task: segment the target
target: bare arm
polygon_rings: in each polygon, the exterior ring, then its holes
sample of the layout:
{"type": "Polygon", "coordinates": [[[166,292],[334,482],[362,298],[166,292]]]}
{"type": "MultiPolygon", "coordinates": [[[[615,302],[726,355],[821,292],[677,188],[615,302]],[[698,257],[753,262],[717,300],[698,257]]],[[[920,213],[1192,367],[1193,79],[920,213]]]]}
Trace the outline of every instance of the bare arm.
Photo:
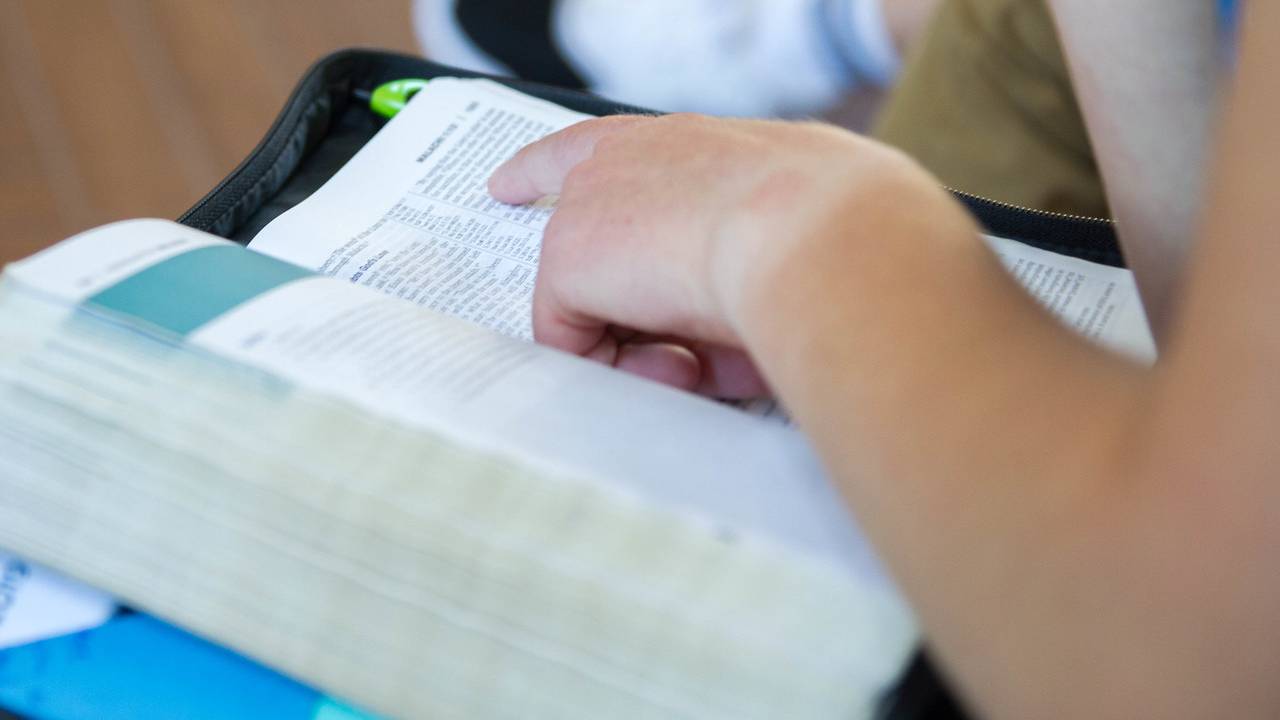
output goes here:
{"type": "Polygon", "coordinates": [[[1159,367],[1142,368],[1093,348],[1053,321],[1017,288],[982,245],[965,213],[926,174],[897,153],[860,138],[817,126],[721,121],[686,117],[619,119],[582,124],[529,148],[496,175],[490,187],[503,200],[524,201],[559,191],[562,203],[548,230],[535,307],[535,331],[541,340],[688,387],[752,386],[734,350],[748,354],[810,435],[917,610],[945,665],[977,706],[992,718],[1064,717],[1165,718],[1273,717],[1280,714],[1280,578],[1275,559],[1280,549],[1280,337],[1280,247],[1272,233],[1280,208],[1280,100],[1268,71],[1280,64],[1280,5],[1255,2],[1250,9],[1238,83],[1206,221],[1159,367]]]}
{"type": "Polygon", "coordinates": [[[1175,310],[1174,306],[1199,216],[1203,174],[1215,119],[1223,58],[1214,3],[1207,0],[1050,0],[1111,206],[1117,218],[1127,259],[1134,269],[1158,339],[1163,344],[1175,310]]]}
{"type": "MultiPolygon", "coordinates": [[[[897,241],[877,253],[855,252],[830,239],[793,258],[772,285],[805,289],[785,296],[757,296],[748,313],[748,347],[757,347],[765,373],[796,410],[844,481],[854,508],[881,543],[950,669],[990,717],[1271,717],[1280,712],[1280,575],[1273,560],[1280,547],[1280,455],[1273,436],[1280,425],[1280,244],[1274,240],[1280,182],[1280,101],[1270,71],[1280,63],[1280,6],[1253,2],[1233,102],[1204,220],[1176,315],[1169,313],[1165,360],[1150,372],[1095,353],[1039,321],[959,235],[939,234],[936,218],[886,229],[897,241]],[[943,278],[922,297],[909,297],[892,287],[908,266],[917,277],[943,278]],[[822,307],[813,323],[794,320],[822,307]]],[[[1163,227],[1185,242],[1193,235],[1192,184],[1178,181],[1130,196],[1135,210],[1153,213],[1151,232],[1163,227]],[[1161,200],[1185,202],[1164,219],[1155,209],[1161,200]]],[[[1164,163],[1137,158],[1127,169],[1131,182],[1164,163]]]]}

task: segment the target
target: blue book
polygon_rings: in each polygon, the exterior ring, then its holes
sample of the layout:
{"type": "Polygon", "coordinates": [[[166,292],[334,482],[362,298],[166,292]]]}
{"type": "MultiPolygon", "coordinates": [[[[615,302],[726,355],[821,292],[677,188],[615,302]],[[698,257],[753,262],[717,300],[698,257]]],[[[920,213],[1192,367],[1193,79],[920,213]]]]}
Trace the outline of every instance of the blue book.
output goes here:
{"type": "Polygon", "coordinates": [[[0,650],[0,707],[26,717],[53,720],[156,720],[180,717],[190,720],[211,720],[269,718],[276,720],[374,720],[375,716],[357,710],[248,659],[146,615],[126,612],[93,629],[0,650]]]}

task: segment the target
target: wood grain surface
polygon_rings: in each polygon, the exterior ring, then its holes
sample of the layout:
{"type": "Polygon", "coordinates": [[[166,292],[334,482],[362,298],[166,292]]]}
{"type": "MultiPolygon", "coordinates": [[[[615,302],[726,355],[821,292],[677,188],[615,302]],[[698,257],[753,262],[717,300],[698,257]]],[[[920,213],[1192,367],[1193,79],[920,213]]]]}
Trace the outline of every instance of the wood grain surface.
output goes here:
{"type": "Polygon", "coordinates": [[[21,257],[78,231],[109,221],[138,216],[175,217],[211,188],[251,150],[276,115],[292,87],[310,63],[331,50],[351,46],[376,46],[410,52],[417,51],[409,23],[409,0],[0,0],[0,263],[21,257]]]}

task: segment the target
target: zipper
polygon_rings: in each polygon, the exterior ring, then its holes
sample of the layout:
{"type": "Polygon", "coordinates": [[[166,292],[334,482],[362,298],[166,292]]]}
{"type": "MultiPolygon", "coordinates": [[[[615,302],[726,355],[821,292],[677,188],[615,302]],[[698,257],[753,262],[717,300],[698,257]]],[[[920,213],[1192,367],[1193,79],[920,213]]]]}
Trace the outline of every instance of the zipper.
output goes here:
{"type": "Polygon", "coordinates": [[[953,187],[943,185],[944,189],[952,194],[972,203],[1002,209],[1020,214],[1037,216],[1048,219],[1063,220],[1080,223],[1110,227],[1114,227],[1115,223],[1112,219],[1042,210],[996,200],[957,189],[953,187]]]}
{"type": "MultiPolygon", "coordinates": [[[[231,235],[235,227],[220,227],[227,223],[226,216],[245,192],[257,186],[275,167],[275,163],[287,148],[298,125],[310,108],[327,89],[326,76],[338,63],[346,63],[363,71],[383,63],[407,66],[400,76],[436,77],[446,70],[459,77],[488,77],[535,96],[592,114],[602,115],[621,112],[640,113],[642,109],[588,96],[580,91],[544,86],[529,82],[489,76],[469,71],[447,68],[419,59],[376,50],[349,49],[337,51],[315,62],[301,78],[285,102],[281,111],[253,151],[227,176],[178,218],[178,222],[214,234],[231,235]]],[[[336,79],[342,75],[340,71],[334,73],[336,79]]],[[[370,91],[362,87],[351,90],[370,91]]],[[[349,83],[356,78],[347,77],[349,83]]]]}
{"type": "Polygon", "coordinates": [[[1046,250],[1116,267],[1125,267],[1126,263],[1116,236],[1116,224],[1109,219],[1029,208],[984,197],[953,188],[945,188],[973,214],[990,234],[1018,241],[1046,250]]]}
{"type": "MultiPolygon", "coordinates": [[[[315,93],[316,80],[336,58],[331,56],[314,63],[294,87],[275,119],[259,143],[242,162],[211,190],[178,218],[177,222],[211,233],[214,229],[212,221],[219,219],[234,206],[236,197],[227,198],[228,188],[239,185],[246,187],[254,186],[265,177],[288,144],[288,140],[305,109],[301,100],[306,95],[315,93]],[[206,217],[211,206],[219,202],[229,205],[213,218],[206,217]]],[[[340,52],[336,55],[345,55],[349,52],[340,52]]]]}

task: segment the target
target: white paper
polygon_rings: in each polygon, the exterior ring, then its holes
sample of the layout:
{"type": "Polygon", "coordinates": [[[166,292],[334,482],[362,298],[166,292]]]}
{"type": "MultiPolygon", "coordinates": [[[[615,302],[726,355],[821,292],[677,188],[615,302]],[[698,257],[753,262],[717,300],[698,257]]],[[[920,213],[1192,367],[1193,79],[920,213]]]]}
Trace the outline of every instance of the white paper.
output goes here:
{"type": "Polygon", "coordinates": [[[315,194],[271,223],[249,245],[254,250],[479,324],[510,336],[532,339],[531,304],[542,233],[551,211],[550,205],[512,206],[497,202],[487,193],[487,180],[495,169],[524,146],[556,130],[588,117],[484,80],[433,79],[393,120],[315,194]]]}
{"type": "Polygon", "coordinates": [[[0,650],[97,627],[107,621],[117,611],[117,604],[110,596],[37,565],[0,551],[0,650]]]}
{"type": "Polygon", "coordinates": [[[25,259],[5,266],[3,274],[29,287],[69,303],[77,303],[152,265],[197,248],[221,244],[228,245],[229,241],[165,220],[153,219],[133,219],[110,224],[81,233],[25,259]]]}
{"type": "Polygon", "coordinates": [[[748,533],[844,566],[858,576],[885,584],[880,568],[804,437],[796,430],[755,418],[723,405],[631,376],[580,358],[512,338],[378,294],[367,288],[320,276],[279,287],[209,323],[189,337],[193,344],[371,409],[379,414],[457,437],[473,445],[510,454],[559,472],[620,487],[658,504],[686,511],[733,533],[748,533]]]}
{"type": "MultiPolygon", "coordinates": [[[[0,336],[17,342],[0,344],[0,428],[0,544],[34,554],[123,596],[145,598],[149,610],[308,682],[385,711],[424,717],[521,717],[534,705],[553,717],[870,717],[878,696],[900,673],[917,639],[908,609],[885,588],[823,563],[699,523],[683,522],[660,507],[590,481],[528,471],[426,433],[412,433],[344,407],[343,401],[295,390],[115,321],[63,323],[49,301],[0,285],[0,336]],[[157,465],[154,448],[170,449],[157,465]]],[[[330,285],[403,306],[363,289],[329,280],[330,285]]]]}
{"type": "MultiPolygon", "coordinates": [[[[474,446],[511,454],[555,471],[621,487],[662,506],[686,511],[731,533],[749,533],[848,568],[856,575],[887,585],[873,554],[803,436],[796,430],[765,422],[724,406],[392,298],[367,287],[320,276],[290,282],[241,304],[187,336],[190,343],[410,424],[448,434],[474,446]]],[[[174,254],[168,249],[226,242],[166,221],[145,220],[112,225],[79,237],[8,271],[12,278],[73,303],[88,293],[68,286],[66,276],[121,277],[103,269],[127,267],[137,271],[174,254]]],[[[84,286],[95,293],[101,284],[84,286]]]]}
{"type": "Polygon", "coordinates": [[[1018,283],[1062,322],[1080,334],[1108,348],[1145,362],[1154,362],[1156,355],[1156,347],[1146,319],[1134,277],[1130,271],[1057,254],[1007,239],[987,236],[986,241],[1018,283]]]}

